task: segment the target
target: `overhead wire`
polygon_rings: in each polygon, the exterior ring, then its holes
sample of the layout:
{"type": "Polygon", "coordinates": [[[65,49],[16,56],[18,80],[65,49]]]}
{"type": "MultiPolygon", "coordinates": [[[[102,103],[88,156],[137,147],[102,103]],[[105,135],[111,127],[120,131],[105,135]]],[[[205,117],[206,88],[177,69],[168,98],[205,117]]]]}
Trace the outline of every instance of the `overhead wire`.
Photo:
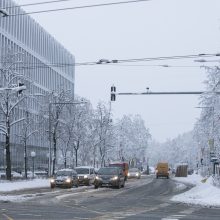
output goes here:
{"type": "Polygon", "coordinates": [[[47,1],[43,2],[31,3],[21,5],[9,6],[4,7],[3,9],[9,9],[14,8],[25,7],[32,6],[41,5],[48,4],[57,3],[71,1],[75,1],[73,0],[55,0],[51,1],[47,1]]]}
{"type": "Polygon", "coordinates": [[[87,5],[71,7],[63,8],[51,9],[43,10],[28,12],[21,13],[15,14],[10,14],[6,16],[5,17],[20,16],[32,14],[48,13],[52,12],[61,11],[71,10],[82,9],[88,8],[99,7],[107,6],[118,5],[124,4],[137,3],[149,1],[152,1],[150,0],[133,0],[129,1],[125,1],[115,2],[105,3],[97,4],[87,5]]]}
{"type": "MultiPolygon", "coordinates": [[[[157,61],[171,60],[182,59],[189,59],[201,57],[209,57],[220,56],[220,54],[201,54],[190,55],[174,56],[161,57],[141,58],[137,58],[117,60],[110,60],[102,59],[98,61],[90,62],[70,63],[42,63],[24,62],[23,65],[26,65],[18,68],[23,69],[28,69],[47,68],[63,68],[74,67],[85,66],[104,65],[116,65],[114,66],[121,65],[125,65],[124,63],[146,62],[157,61]],[[101,61],[105,60],[104,61],[106,62],[99,62],[101,61]]],[[[186,66],[175,66],[164,64],[156,64],[147,66],[155,66],[167,68],[172,67],[188,67],[186,66]]],[[[194,67],[196,66],[187,66],[190,67],[194,67]]],[[[198,66],[196,67],[201,67],[202,66],[198,66]]],[[[6,63],[8,62],[3,62],[6,63]]],[[[129,65],[128,63],[127,66],[129,65]]]]}

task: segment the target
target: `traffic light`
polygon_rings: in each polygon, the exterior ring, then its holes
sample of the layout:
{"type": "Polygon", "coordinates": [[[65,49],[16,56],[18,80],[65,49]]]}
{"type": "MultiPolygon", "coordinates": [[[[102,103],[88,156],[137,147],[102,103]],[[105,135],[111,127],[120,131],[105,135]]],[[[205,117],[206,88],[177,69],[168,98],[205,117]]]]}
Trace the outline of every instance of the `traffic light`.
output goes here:
{"type": "Polygon", "coordinates": [[[111,86],[111,101],[116,101],[116,87],[115,86],[111,86]]]}
{"type": "MultiPolygon", "coordinates": [[[[18,91],[18,95],[20,95],[22,93],[24,89],[19,89],[18,91]]],[[[20,87],[24,86],[24,83],[20,83],[19,81],[18,87],[20,87]]]]}

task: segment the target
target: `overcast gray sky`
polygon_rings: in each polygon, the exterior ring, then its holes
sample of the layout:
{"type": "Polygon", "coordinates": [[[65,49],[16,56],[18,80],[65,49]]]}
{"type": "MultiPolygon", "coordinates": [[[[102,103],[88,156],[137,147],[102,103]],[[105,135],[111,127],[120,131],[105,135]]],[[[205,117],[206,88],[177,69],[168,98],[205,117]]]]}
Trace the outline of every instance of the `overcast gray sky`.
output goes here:
{"type": "MultiPolygon", "coordinates": [[[[215,53],[220,52],[220,0],[153,0],[146,2],[95,8],[32,15],[37,21],[75,56],[76,62],[95,61],[102,59],[122,59],[167,56],[206,53],[215,53]]],[[[206,75],[204,69],[199,67],[200,64],[192,60],[134,63],[130,65],[105,65],[76,67],[76,85],[75,90],[78,95],[88,98],[94,106],[101,100],[106,102],[110,101],[110,88],[113,83],[116,87],[118,92],[144,92],[148,86],[151,91],[197,91],[204,90],[204,82],[206,75]],[[154,66],[155,65],[167,64],[174,66],[169,68],[154,66]]],[[[141,114],[154,139],[161,141],[174,137],[184,132],[190,131],[201,111],[195,108],[199,103],[198,95],[182,96],[118,96],[116,102],[112,103],[114,117],[120,117],[124,114],[141,114]]],[[[74,0],[64,3],[46,5],[39,7],[25,7],[25,11],[34,11],[40,9],[46,9],[111,2],[118,2],[114,0],[74,0]]],[[[30,0],[15,0],[20,4],[30,3],[30,0]]],[[[32,0],[31,2],[42,2],[46,0],[32,0]]],[[[205,65],[214,65],[218,63],[210,62],[205,65]]]]}

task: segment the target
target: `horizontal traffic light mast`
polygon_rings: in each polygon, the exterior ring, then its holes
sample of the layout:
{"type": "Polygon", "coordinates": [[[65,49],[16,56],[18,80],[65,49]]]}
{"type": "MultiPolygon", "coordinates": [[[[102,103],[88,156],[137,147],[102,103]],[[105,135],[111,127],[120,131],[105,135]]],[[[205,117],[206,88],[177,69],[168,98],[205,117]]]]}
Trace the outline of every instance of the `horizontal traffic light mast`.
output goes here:
{"type": "Polygon", "coordinates": [[[133,92],[116,93],[116,88],[117,87],[113,86],[111,88],[111,101],[116,101],[116,95],[197,95],[206,93],[207,95],[208,93],[220,95],[220,92],[212,91],[206,92],[208,91],[185,91],[169,92],[153,92],[149,91],[149,88],[147,88],[147,92],[131,93],[133,92]]]}

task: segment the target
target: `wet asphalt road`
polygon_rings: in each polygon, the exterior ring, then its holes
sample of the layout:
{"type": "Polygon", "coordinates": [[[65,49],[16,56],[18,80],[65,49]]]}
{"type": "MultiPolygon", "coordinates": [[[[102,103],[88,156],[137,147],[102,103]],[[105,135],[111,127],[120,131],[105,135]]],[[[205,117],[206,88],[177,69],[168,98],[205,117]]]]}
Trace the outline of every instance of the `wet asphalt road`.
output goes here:
{"type": "Polygon", "coordinates": [[[10,193],[10,196],[14,194],[25,194],[20,198],[27,199],[22,202],[12,202],[0,201],[0,220],[65,220],[83,219],[100,220],[128,219],[129,220],[147,220],[145,219],[154,220],[175,220],[179,219],[188,220],[220,220],[220,208],[207,208],[196,206],[190,206],[179,203],[171,202],[170,199],[173,195],[180,193],[177,190],[175,182],[171,179],[157,179],[153,176],[147,176],[149,177],[144,177],[140,180],[128,180],[125,187],[120,189],[102,188],[96,190],[92,187],[82,187],[70,189],[57,189],[53,190],[46,188],[31,190],[27,190],[23,192],[17,192],[10,193]]]}

